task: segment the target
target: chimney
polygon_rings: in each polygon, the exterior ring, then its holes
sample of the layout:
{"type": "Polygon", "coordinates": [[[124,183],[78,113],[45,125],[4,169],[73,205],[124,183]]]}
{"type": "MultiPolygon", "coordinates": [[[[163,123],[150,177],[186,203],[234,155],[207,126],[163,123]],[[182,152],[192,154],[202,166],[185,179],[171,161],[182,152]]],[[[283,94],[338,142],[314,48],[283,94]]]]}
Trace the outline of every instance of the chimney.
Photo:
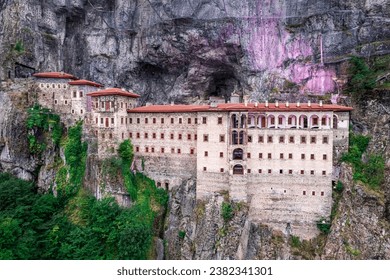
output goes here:
{"type": "Polygon", "coordinates": [[[275,102],[275,107],[279,108],[277,107],[279,107],[279,103],[277,99],[275,102]]]}
{"type": "Polygon", "coordinates": [[[299,107],[300,107],[300,102],[298,101],[296,106],[299,107]]]}
{"type": "Polygon", "coordinates": [[[268,99],[265,103],[265,107],[269,108],[267,107],[270,105],[268,103],[268,99]]]}
{"type": "Polygon", "coordinates": [[[309,99],[308,103],[308,107],[311,107],[311,101],[309,99]]]}
{"type": "Polygon", "coordinates": [[[174,106],[174,101],[172,101],[171,104],[171,106],[174,106]]]}
{"type": "Polygon", "coordinates": [[[243,99],[244,97],[244,104],[246,108],[248,105],[248,95],[244,95],[243,99]]]}
{"type": "Polygon", "coordinates": [[[322,107],[323,107],[323,103],[322,99],[319,103],[319,106],[322,107]]]}
{"type": "Polygon", "coordinates": [[[255,106],[257,109],[258,105],[258,102],[255,102],[255,106]]]}
{"type": "Polygon", "coordinates": [[[287,100],[286,105],[287,109],[289,106],[289,102],[287,100]]]}

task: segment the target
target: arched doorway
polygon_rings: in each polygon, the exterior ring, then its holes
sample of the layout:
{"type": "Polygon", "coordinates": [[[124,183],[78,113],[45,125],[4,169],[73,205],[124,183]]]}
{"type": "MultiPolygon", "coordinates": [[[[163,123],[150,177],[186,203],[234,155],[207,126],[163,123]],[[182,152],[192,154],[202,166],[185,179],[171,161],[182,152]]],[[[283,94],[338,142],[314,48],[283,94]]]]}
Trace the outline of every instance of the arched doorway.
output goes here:
{"type": "Polygon", "coordinates": [[[240,148],[236,149],[233,152],[233,160],[243,160],[243,150],[240,148]]]}
{"type": "Polygon", "coordinates": [[[233,168],[233,174],[236,175],[242,175],[244,174],[244,170],[242,165],[235,165],[233,168]]]}

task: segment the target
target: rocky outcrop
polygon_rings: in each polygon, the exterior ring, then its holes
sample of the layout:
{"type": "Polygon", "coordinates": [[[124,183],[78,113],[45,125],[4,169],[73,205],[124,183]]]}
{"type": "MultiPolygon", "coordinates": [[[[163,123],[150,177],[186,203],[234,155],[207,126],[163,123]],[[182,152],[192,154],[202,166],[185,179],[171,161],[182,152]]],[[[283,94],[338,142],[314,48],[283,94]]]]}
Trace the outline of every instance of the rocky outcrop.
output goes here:
{"type": "Polygon", "coordinates": [[[201,0],[181,1],[139,0],[134,1],[112,0],[39,1],[1,0],[0,5],[0,65],[4,66],[0,74],[1,79],[14,75],[13,63],[17,62],[17,75],[28,75],[32,70],[22,65],[27,65],[41,71],[62,70],[112,86],[131,88],[142,95],[142,102],[168,103],[172,101],[193,102],[214,95],[227,97],[236,89],[241,93],[249,93],[254,100],[263,100],[271,96],[278,96],[281,92],[304,91],[323,94],[337,90],[334,80],[343,70],[338,63],[351,54],[371,55],[388,53],[390,49],[389,40],[389,24],[390,4],[385,0],[346,0],[338,1],[316,0],[295,1],[277,0],[201,0]]]}

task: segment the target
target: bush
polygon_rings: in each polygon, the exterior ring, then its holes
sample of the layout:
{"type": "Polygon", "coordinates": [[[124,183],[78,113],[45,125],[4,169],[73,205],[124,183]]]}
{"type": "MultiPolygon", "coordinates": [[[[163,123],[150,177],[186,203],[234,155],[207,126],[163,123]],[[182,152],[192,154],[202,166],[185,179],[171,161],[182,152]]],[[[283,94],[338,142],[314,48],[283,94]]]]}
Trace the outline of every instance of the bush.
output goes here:
{"type": "Polygon", "coordinates": [[[226,202],[222,202],[221,211],[221,215],[225,223],[231,220],[233,216],[233,208],[231,204],[226,202]]]}
{"type": "Polygon", "coordinates": [[[355,93],[359,96],[370,90],[374,89],[375,85],[376,85],[375,74],[373,70],[371,70],[365,62],[363,58],[353,56],[351,57],[349,70],[351,77],[349,84],[350,91],[355,93]]]}
{"type": "Polygon", "coordinates": [[[186,234],[186,232],[184,231],[179,231],[178,236],[179,238],[183,240],[185,238],[186,234]]]}
{"type": "Polygon", "coordinates": [[[330,233],[331,225],[325,218],[323,218],[318,221],[317,222],[317,228],[324,234],[326,234],[330,233]]]}

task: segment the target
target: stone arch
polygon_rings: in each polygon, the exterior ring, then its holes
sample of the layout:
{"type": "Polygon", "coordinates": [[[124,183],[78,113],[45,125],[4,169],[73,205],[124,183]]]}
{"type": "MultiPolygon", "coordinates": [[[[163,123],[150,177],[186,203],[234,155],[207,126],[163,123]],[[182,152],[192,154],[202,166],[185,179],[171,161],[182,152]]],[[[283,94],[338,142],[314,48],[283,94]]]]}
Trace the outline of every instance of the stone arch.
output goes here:
{"type": "Polygon", "coordinates": [[[254,115],[250,114],[249,116],[248,114],[248,128],[255,128],[256,126],[256,117],[254,115]]]}
{"type": "Polygon", "coordinates": [[[244,175],[244,169],[242,165],[238,164],[234,166],[233,169],[233,175],[244,175]]]}
{"type": "Polygon", "coordinates": [[[287,121],[287,125],[291,128],[296,128],[297,126],[297,117],[294,115],[289,115],[287,121]]]}
{"type": "Polygon", "coordinates": [[[233,160],[243,160],[243,149],[239,148],[238,148],[234,150],[233,151],[233,160]]]}

